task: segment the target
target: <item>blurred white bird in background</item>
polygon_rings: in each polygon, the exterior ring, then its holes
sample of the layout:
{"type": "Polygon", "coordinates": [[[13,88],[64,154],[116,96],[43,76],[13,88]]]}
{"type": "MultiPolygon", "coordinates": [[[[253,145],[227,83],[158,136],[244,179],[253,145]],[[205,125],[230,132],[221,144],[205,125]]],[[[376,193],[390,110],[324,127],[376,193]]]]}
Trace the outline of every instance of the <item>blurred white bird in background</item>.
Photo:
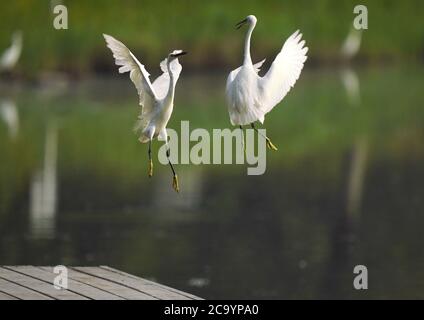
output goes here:
{"type": "MultiPolygon", "coordinates": [[[[238,125],[242,130],[242,126],[250,124],[253,129],[258,132],[254,125],[254,121],[264,122],[265,115],[273,109],[286,95],[294,85],[299,77],[307,58],[306,54],[309,48],[304,47],[305,41],[301,39],[302,35],[297,31],[288,38],[266,74],[262,78],[257,73],[265,60],[253,65],[250,53],[250,42],[253,30],[255,28],[257,20],[254,15],[250,15],[236,25],[238,30],[243,24],[248,24],[248,29],[244,47],[244,56],[243,65],[230,73],[227,80],[226,91],[229,114],[232,125],[238,125]]],[[[277,150],[269,138],[265,136],[268,148],[273,150],[277,150]]]]}
{"type": "Polygon", "coordinates": [[[14,68],[18,61],[21,55],[23,43],[23,39],[22,32],[20,31],[15,31],[12,36],[12,42],[11,46],[4,51],[0,58],[0,71],[10,71],[14,68]]]}
{"type": "Polygon", "coordinates": [[[139,103],[142,109],[134,129],[135,131],[140,133],[139,141],[142,143],[149,143],[148,155],[149,157],[149,177],[153,176],[153,163],[151,153],[152,139],[159,138],[167,143],[167,152],[168,162],[171,168],[173,175],[173,180],[172,185],[175,191],[179,192],[179,185],[178,178],[170,159],[170,153],[167,138],[166,126],[172,114],[176,84],[182,69],[182,67],[177,58],[187,53],[181,50],[175,50],[169,54],[167,58],[159,64],[163,73],[151,84],[149,74],[144,67],[124,44],[112,37],[104,34],[107,45],[113,53],[116,65],[120,66],[119,73],[130,72],[130,78],[137,90],[139,95],[139,103]]]}
{"type": "Polygon", "coordinates": [[[352,27],[341,48],[341,55],[344,60],[350,60],[356,56],[360,49],[362,38],[362,30],[358,30],[352,27]]]}
{"type": "Polygon", "coordinates": [[[361,47],[362,37],[362,30],[358,30],[352,27],[349,32],[340,50],[341,57],[346,64],[343,67],[341,71],[341,76],[342,82],[345,88],[349,101],[352,106],[358,106],[360,103],[360,82],[357,73],[350,67],[350,63],[357,55],[361,47]]]}
{"type": "Polygon", "coordinates": [[[14,101],[7,99],[5,99],[0,101],[0,116],[3,120],[7,126],[9,135],[12,140],[13,140],[17,137],[19,130],[19,115],[18,110],[14,101]]]}

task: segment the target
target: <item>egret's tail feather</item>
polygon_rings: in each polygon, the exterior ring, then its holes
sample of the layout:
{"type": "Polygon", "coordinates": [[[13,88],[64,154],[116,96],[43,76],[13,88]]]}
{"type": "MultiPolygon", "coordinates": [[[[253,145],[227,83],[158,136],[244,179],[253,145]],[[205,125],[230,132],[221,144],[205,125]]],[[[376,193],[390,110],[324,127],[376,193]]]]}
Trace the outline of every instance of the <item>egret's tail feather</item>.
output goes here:
{"type": "Polygon", "coordinates": [[[143,123],[140,118],[139,121],[138,119],[134,125],[133,130],[136,133],[141,130],[143,129],[143,123]]]}

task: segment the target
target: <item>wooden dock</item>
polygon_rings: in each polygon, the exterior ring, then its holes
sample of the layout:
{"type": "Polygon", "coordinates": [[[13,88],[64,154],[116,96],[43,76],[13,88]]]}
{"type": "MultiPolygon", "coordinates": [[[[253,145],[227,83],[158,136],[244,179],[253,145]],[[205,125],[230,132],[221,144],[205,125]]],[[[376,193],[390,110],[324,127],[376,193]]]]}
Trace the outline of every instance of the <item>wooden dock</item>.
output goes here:
{"type": "Polygon", "coordinates": [[[195,296],[124,272],[107,266],[91,267],[67,267],[68,285],[67,289],[58,289],[54,287],[54,280],[58,275],[53,272],[53,267],[25,266],[0,266],[0,300],[200,300],[200,298],[195,296]]]}

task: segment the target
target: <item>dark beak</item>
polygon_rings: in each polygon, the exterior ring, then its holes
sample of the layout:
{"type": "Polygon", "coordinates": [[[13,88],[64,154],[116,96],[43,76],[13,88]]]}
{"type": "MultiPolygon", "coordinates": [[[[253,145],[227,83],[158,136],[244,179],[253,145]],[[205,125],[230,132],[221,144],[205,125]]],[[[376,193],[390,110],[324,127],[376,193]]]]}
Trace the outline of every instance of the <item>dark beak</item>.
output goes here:
{"type": "Polygon", "coordinates": [[[189,52],[182,51],[181,53],[174,55],[176,57],[185,55],[189,52]]]}
{"type": "Polygon", "coordinates": [[[236,29],[240,29],[246,22],[247,24],[248,19],[247,21],[247,18],[241,21],[236,24],[236,29]]]}

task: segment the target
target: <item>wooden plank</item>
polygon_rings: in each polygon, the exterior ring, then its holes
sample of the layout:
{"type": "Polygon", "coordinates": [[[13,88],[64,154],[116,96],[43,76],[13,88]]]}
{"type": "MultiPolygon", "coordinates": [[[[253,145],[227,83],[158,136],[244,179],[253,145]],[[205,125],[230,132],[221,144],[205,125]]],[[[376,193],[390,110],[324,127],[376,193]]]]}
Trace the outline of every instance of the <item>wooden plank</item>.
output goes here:
{"type": "Polygon", "coordinates": [[[154,285],[158,287],[163,288],[172,292],[185,296],[190,299],[197,300],[203,300],[203,299],[199,297],[189,293],[181,291],[165,285],[158,283],[139,277],[111,267],[107,266],[100,266],[100,268],[123,275],[124,276],[142,281],[151,285],[154,285]]]}
{"type": "MultiPolygon", "coordinates": [[[[125,299],[134,300],[156,300],[157,298],[142,292],[136,290],[99,277],[78,271],[72,268],[68,268],[68,276],[69,278],[89,285],[108,292],[112,293],[125,299]]],[[[45,271],[52,272],[53,268],[51,267],[41,267],[45,271]]]]}
{"type": "MultiPolygon", "coordinates": [[[[91,299],[100,300],[123,300],[123,298],[113,294],[91,286],[72,279],[68,279],[68,290],[91,299]]],[[[27,275],[52,284],[52,286],[54,282],[54,278],[58,275],[52,272],[49,272],[38,267],[30,266],[5,266],[3,267],[26,275],[27,275]]]]}
{"type": "Polygon", "coordinates": [[[85,273],[110,281],[123,285],[136,290],[153,296],[159,299],[164,300],[189,300],[193,299],[184,295],[171,291],[167,288],[161,287],[153,282],[148,282],[141,278],[136,278],[114,272],[98,267],[74,267],[74,269],[79,271],[85,273]]]}
{"type": "Polygon", "coordinates": [[[18,299],[14,297],[0,291],[0,300],[18,300],[18,299]]]}
{"type": "Polygon", "coordinates": [[[87,298],[67,290],[61,289],[62,290],[55,289],[53,285],[47,282],[39,280],[29,276],[24,275],[20,273],[0,267],[0,278],[38,292],[45,295],[49,296],[55,299],[64,300],[87,300],[87,298]]]}
{"type": "Polygon", "coordinates": [[[44,295],[40,293],[14,283],[0,278],[0,289],[3,293],[14,296],[15,297],[22,300],[54,300],[51,297],[44,295]]]}

